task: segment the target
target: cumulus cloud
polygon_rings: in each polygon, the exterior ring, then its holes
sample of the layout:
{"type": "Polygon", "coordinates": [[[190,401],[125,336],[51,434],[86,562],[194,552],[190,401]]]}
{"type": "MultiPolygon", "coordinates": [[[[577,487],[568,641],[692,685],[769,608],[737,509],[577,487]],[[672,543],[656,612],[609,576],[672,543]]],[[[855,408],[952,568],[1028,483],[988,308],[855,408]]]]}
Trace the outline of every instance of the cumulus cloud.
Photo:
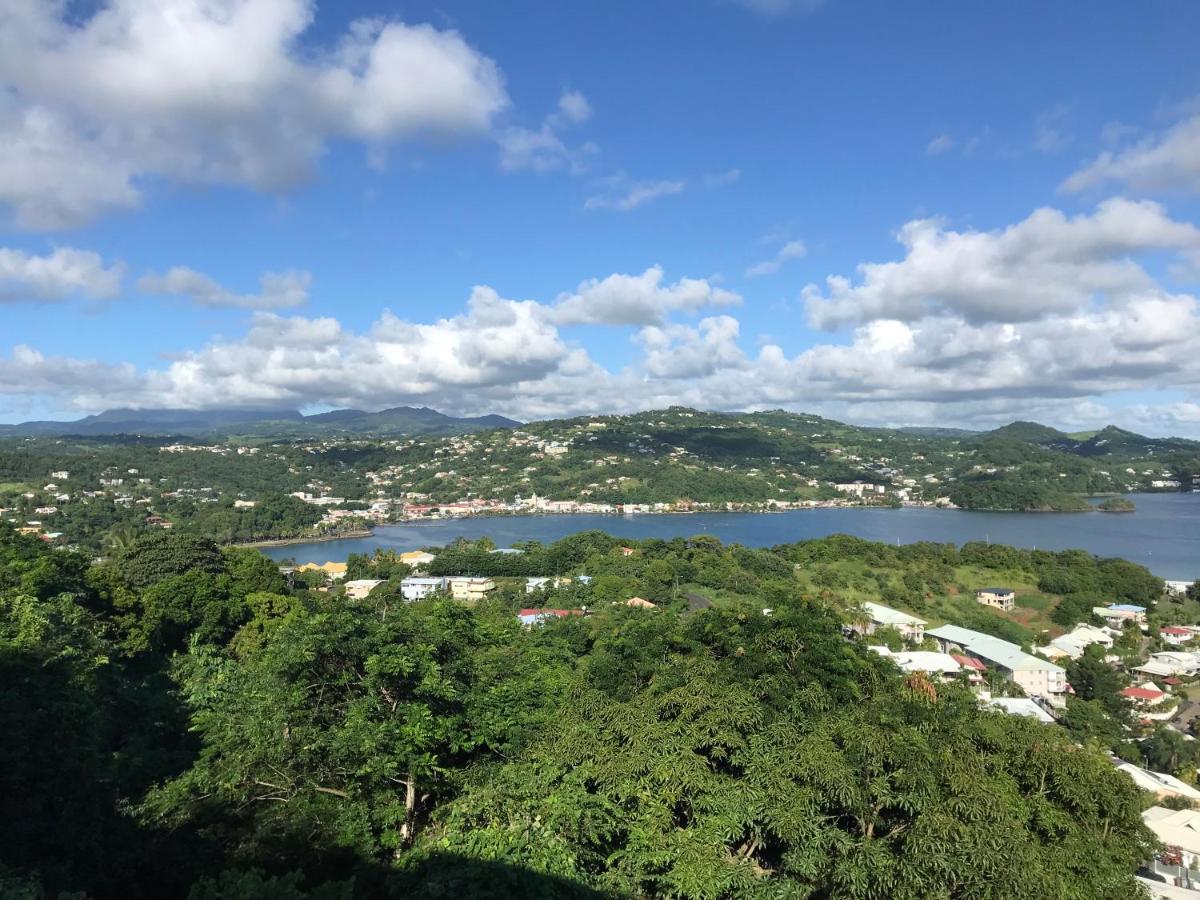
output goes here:
{"type": "Polygon", "coordinates": [[[506,171],[529,170],[540,173],[567,168],[578,173],[586,168],[588,159],[598,151],[594,144],[586,142],[576,147],[568,146],[562,136],[562,132],[589,119],[592,114],[592,108],[584,95],[578,91],[565,91],[559,98],[555,111],[548,115],[537,130],[513,125],[501,130],[496,137],[500,153],[500,167],[506,171]]]}
{"type": "Polygon", "coordinates": [[[72,297],[101,300],[117,296],[124,273],[124,266],[120,262],[106,266],[100,255],[94,252],[69,248],[59,248],[44,256],[33,255],[19,250],[0,248],[0,303],[28,301],[39,302],[56,302],[72,297]]]}
{"type": "MultiPolygon", "coordinates": [[[[588,281],[548,302],[506,299],[489,287],[475,287],[461,313],[432,321],[418,321],[386,311],[365,331],[351,331],[336,319],[258,312],[243,336],[212,341],[156,369],[48,356],[22,346],[0,362],[0,394],[47,399],[89,411],[111,406],[258,407],[325,405],[375,407],[415,402],[463,414],[498,412],[522,418],[643,409],[682,404],[714,409],[791,408],[876,424],[941,423],[988,425],[1029,417],[1082,428],[1104,423],[1107,417],[1130,426],[1144,422],[1148,430],[1200,435],[1200,354],[1200,301],[1149,280],[1112,303],[1084,297],[1033,316],[971,318],[960,305],[940,305],[908,319],[880,313],[859,320],[848,337],[789,353],[770,340],[748,352],[736,317],[718,312],[690,324],[685,318],[740,300],[699,278],[668,282],[657,266],[639,275],[618,274],[588,281]],[[604,368],[587,351],[592,327],[640,325],[633,337],[637,357],[620,368],[604,368]],[[1169,400],[1140,409],[1109,410],[1103,399],[1130,392],[1170,391],[1169,400]],[[574,325],[570,340],[559,330],[574,325]]],[[[1090,247],[1096,236],[1068,230],[1057,236],[1090,247]]],[[[1141,232],[1134,221],[1119,246],[1141,232]]]]}
{"type": "Polygon", "coordinates": [[[312,274],[305,271],[290,271],[279,273],[264,273],[260,278],[260,292],[256,294],[238,294],[223,287],[211,277],[187,267],[177,266],[162,274],[150,274],[138,279],[137,286],[141,292],[151,294],[183,296],[200,307],[268,310],[301,306],[307,303],[312,274]]]}
{"type": "Polygon", "coordinates": [[[66,4],[15,0],[0,13],[0,198],[20,226],[37,229],[71,227],[107,211],[137,206],[148,178],[163,177],[201,184],[232,184],[270,192],[285,189],[310,176],[330,140],[351,139],[376,148],[407,138],[487,133],[508,99],[498,67],[455,32],[381,19],[359,20],[330,48],[301,44],[315,14],[311,0],[111,0],[85,19],[69,16],[66,4]]]}
{"type": "Polygon", "coordinates": [[[643,367],[649,375],[659,378],[678,379],[704,377],[746,367],[748,360],[737,342],[741,324],[733,317],[724,315],[702,319],[696,328],[682,325],[648,326],[640,331],[637,338],[644,351],[643,367]]]}
{"type": "Polygon", "coordinates": [[[1021,222],[993,232],[953,231],[934,218],[909,221],[897,235],[906,252],[899,262],[859,264],[857,284],[844,276],[829,276],[824,290],[810,283],[803,292],[810,320],[818,327],[829,328],[848,323],[885,318],[912,320],[950,312],[973,322],[1019,322],[1072,310],[1098,298],[1121,304],[1155,289],[1153,279],[1133,258],[1141,254],[1176,251],[1193,256],[1200,251],[1200,230],[1190,223],[1173,220],[1159,204],[1118,199],[1102,202],[1092,214],[1069,217],[1055,209],[1041,208],[1021,222]]]}
{"type": "Polygon", "coordinates": [[[660,266],[652,266],[639,275],[614,274],[602,279],[591,279],[581,283],[574,291],[559,295],[547,316],[558,325],[598,324],[613,325],[659,325],[671,312],[689,313],[715,306],[736,305],[742,300],[736,293],[716,287],[706,279],[682,278],[672,284],[663,284],[664,272],[660,266]]]}
{"type": "Polygon", "coordinates": [[[1114,182],[1123,184],[1133,189],[1147,191],[1183,190],[1193,192],[1200,191],[1200,113],[1179,122],[1162,133],[1149,136],[1121,150],[1104,152],[1069,176],[1060,187],[1066,192],[1077,192],[1114,182]]]}
{"type": "Polygon", "coordinates": [[[746,270],[747,277],[757,277],[777,273],[785,262],[792,260],[802,258],[807,254],[807,248],[803,241],[797,240],[791,240],[786,242],[772,258],[753,265],[746,270]]]}

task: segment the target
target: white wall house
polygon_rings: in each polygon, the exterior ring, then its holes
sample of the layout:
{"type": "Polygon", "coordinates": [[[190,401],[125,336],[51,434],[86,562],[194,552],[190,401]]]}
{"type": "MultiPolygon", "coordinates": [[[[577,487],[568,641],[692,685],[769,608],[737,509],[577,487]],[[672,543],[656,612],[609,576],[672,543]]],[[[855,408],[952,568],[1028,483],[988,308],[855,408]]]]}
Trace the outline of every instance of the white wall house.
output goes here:
{"type": "Polygon", "coordinates": [[[446,579],[442,577],[430,577],[408,576],[401,581],[401,593],[404,599],[412,601],[424,599],[432,594],[446,589],[446,579]]]}
{"type": "Polygon", "coordinates": [[[944,625],[925,633],[936,639],[942,652],[953,653],[960,652],[979,659],[994,671],[998,671],[1020,686],[1030,695],[1058,699],[1067,691],[1066,670],[1041,657],[1026,653],[1017,645],[986,634],[952,625],[944,625]]]}
{"type": "Polygon", "coordinates": [[[917,643],[923,640],[926,624],[924,620],[903,612],[872,602],[864,602],[862,605],[867,614],[869,620],[864,630],[866,634],[872,634],[880,627],[891,627],[896,629],[904,639],[917,643]]]}
{"type": "Polygon", "coordinates": [[[1003,587],[989,587],[975,591],[976,601],[982,605],[1005,611],[1012,611],[1015,606],[1015,593],[1012,589],[1003,587]]]}

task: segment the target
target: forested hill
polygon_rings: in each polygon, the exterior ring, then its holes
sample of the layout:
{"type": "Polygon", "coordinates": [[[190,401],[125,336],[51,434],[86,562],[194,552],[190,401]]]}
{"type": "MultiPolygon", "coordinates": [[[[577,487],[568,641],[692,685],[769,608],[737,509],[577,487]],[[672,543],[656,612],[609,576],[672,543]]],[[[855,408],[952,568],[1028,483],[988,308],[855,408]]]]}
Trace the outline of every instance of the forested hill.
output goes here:
{"type": "Polygon", "coordinates": [[[416,490],[437,498],[458,495],[495,496],[514,491],[561,499],[588,499],[609,502],[672,502],[682,497],[706,501],[791,501],[840,497],[835,484],[860,481],[884,486],[877,502],[948,500],[961,507],[1001,509],[1086,509],[1083,496],[1130,491],[1188,489],[1200,473],[1200,442],[1132,436],[1121,440],[1106,438],[1115,428],[1078,441],[1051,429],[1020,423],[993,432],[941,434],[853,426],[812,415],[775,411],[740,414],[707,413],[682,407],[621,416],[598,416],[534,422],[504,433],[483,433],[430,445],[442,474],[435,479],[402,462],[398,471],[416,490]]]}
{"type": "Polygon", "coordinates": [[[376,412],[353,409],[341,409],[306,416],[295,410],[266,409],[262,410],[228,409],[198,410],[159,409],[115,409],[73,421],[34,421],[13,425],[0,425],[0,437],[62,436],[67,435],[91,436],[138,435],[230,437],[292,437],[301,439],[360,434],[385,435],[454,434],[484,429],[511,427],[520,423],[498,415],[464,418],[453,417],[428,408],[397,407],[376,412]]]}
{"type": "MultiPolygon", "coordinates": [[[[288,436],[176,437],[128,436],[0,437],[0,518],[40,531],[62,543],[97,548],[111,531],[171,526],[228,542],[300,537],[363,526],[336,516],[382,503],[385,516],[399,516],[407,506],[482,500],[494,511],[521,511],[516,498],[532,498],[608,512],[627,504],[660,504],[673,510],[731,505],[767,509],[816,503],[949,504],[972,509],[1029,510],[1089,510],[1085,497],[1141,491],[1178,491],[1200,486],[1200,443],[1176,439],[1152,439],[1112,429],[1074,437],[1023,422],[987,433],[941,434],[853,426],[815,416],[777,411],[729,415],[676,408],[629,415],[584,417],[453,433],[383,435],[335,432],[321,438],[288,436]],[[333,504],[326,513],[291,494],[333,504]]],[[[355,411],[337,411],[290,422],[289,427],[306,428],[312,418],[333,429],[362,419],[355,411]]],[[[433,428],[442,414],[417,410],[433,428]]]]}
{"type": "Polygon", "coordinates": [[[1062,727],[984,708],[966,683],[905,674],[844,628],[861,619],[853,604],[886,591],[928,616],[971,614],[973,626],[1022,627],[975,603],[969,588],[999,580],[1032,588],[1022,613],[1055,608],[1073,622],[1100,596],[1140,601],[1161,595],[1162,582],[1126,562],[981,545],[891,547],[841,537],[756,551],[707,539],[623,542],[599,532],[582,533],[514,557],[463,544],[436,551],[450,568],[480,558],[576,577],[531,597],[522,578],[496,577],[496,590],[474,606],[439,597],[406,604],[399,595],[406,565],[387,554],[351,560],[355,575],[379,580],[369,595],[356,601],[317,573],[282,573],[259,553],[172,532],[144,536],[98,563],[0,526],[0,897],[199,900],[431,900],[813,898],[920,900],[935,897],[1127,899],[1142,896],[1133,874],[1155,847],[1140,815],[1149,798],[1104,752],[1111,748],[1140,764],[1173,753],[1175,772],[1196,765],[1195,752],[1154,733],[1142,744],[1124,739],[1123,710],[1072,697],[1062,727]],[[542,604],[577,612],[523,628],[517,611],[542,604]],[[655,606],[627,605],[634,590],[655,606]],[[709,608],[691,609],[694,591],[709,608]]]}

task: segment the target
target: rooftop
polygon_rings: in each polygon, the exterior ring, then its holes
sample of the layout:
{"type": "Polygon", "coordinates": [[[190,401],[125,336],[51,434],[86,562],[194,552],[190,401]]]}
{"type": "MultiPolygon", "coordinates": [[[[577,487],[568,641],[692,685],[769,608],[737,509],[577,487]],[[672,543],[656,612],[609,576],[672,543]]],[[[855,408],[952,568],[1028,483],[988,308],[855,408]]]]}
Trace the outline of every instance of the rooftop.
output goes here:
{"type": "Polygon", "coordinates": [[[926,631],[927,635],[959,645],[988,661],[1014,671],[1019,670],[1026,671],[1037,670],[1055,673],[1065,673],[1064,669],[1042,658],[1027,654],[1017,645],[983,633],[953,625],[945,625],[926,631]]]}
{"type": "Polygon", "coordinates": [[[870,617],[875,623],[894,626],[900,625],[909,626],[925,625],[926,621],[916,617],[880,604],[868,601],[862,604],[870,617]]]}

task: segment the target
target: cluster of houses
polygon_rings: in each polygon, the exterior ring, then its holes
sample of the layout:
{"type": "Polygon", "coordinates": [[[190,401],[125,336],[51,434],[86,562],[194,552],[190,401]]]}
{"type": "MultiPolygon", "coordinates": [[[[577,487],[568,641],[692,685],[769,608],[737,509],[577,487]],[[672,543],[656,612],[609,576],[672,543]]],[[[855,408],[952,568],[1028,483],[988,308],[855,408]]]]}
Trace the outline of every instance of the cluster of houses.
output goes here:
{"type": "Polygon", "coordinates": [[[902,670],[923,672],[943,678],[955,677],[964,672],[973,684],[982,684],[986,673],[993,672],[1018,684],[1028,695],[1041,698],[1052,705],[1061,706],[1068,691],[1065,669],[1042,657],[1026,653],[1016,644],[973,630],[949,624],[928,630],[924,619],[869,601],[863,605],[867,620],[857,624],[854,630],[869,636],[881,628],[894,628],[905,641],[916,644],[930,637],[937,643],[938,651],[909,651],[893,653],[883,648],[873,648],[894,658],[902,670]]]}

